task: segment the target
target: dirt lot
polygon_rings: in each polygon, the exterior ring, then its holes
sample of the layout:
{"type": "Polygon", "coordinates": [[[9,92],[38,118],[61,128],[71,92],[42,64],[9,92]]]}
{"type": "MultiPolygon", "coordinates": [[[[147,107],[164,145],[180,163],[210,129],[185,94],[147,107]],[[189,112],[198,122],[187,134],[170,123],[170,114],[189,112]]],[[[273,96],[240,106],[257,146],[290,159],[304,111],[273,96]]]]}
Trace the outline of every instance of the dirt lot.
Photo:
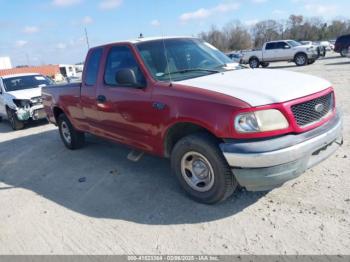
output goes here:
{"type": "Polygon", "coordinates": [[[129,162],[126,158],[128,150],[124,147],[89,136],[87,146],[79,151],[72,152],[65,149],[54,126],[45,124],[32,126],[17,132],[12,132],[6,122],[0,123],[0,254],[281,254],[350,254],[350,140],[350,58],[329,57],[308,67],[297,68],[292,64],[274,64],[272,68],[281,68],[313,74],[330,80],[334,85],[337,95],[337,100],[344,113],[344,145],[333,157],[294,180],[275,190],[265,193],[238,192],[224,203],[216,206],[201,205],[190,200],[184,195],[171,173],[168,161],[147,155],[138,163],[129,162]],[[83,176],[86,182],[78,182],[83,176]]]}

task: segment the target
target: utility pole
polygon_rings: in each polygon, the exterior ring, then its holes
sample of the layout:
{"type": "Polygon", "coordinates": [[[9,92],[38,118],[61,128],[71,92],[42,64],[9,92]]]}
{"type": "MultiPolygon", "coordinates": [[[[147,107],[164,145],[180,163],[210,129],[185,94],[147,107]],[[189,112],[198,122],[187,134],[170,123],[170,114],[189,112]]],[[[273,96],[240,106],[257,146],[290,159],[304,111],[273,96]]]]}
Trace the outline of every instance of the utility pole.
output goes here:
{"type": "Polygon", "coordinates": [[[88,49],[89,51],[90,47],[89,40],[87,31],[86,27],[84,28],[85,32],[85,36],[88,49]]]}

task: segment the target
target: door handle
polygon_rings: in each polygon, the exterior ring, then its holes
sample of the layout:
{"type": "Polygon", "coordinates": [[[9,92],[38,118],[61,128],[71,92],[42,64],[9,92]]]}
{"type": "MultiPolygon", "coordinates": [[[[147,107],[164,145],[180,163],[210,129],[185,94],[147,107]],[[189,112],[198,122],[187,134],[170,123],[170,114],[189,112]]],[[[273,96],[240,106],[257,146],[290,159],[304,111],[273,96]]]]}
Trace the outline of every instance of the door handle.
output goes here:
{"type": "Polygon", "coordinates": [[[98,103],[105,103],[107,100],[105,96],[103,95],[99,95],[96,100],[97,100],[98,103]]]}

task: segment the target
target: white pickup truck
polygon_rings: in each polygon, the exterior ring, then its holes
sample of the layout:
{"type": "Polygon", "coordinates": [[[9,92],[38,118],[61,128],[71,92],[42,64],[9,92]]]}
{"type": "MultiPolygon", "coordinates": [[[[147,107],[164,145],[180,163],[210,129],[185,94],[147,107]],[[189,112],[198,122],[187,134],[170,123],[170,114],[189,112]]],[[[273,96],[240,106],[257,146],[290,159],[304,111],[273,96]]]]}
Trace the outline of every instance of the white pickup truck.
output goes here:
{"type": "Polygon", "coordinates": [[[279,41],[274,41],[268,42],[264,44],[262,50],[257,50],[247,51],[243,53],[242,62],[244,64],[249,64],[251,68],[257,68],[261,65],[263,67],[268,67],[270,62],[276,62],[283,61],[294,62],[298,66],[302,66],[314,63],[318,57],[318,53],[316,48],[312,46],[311,47],[305,46],[293,40],[283,40],[279,41]]]}
{"type": "Polygon", "coordinates": [[[23,128],[26,121],[31,120],[38,120],[46,118],[46,114],[43,108],[41,93],[41,88],[48,85],[52,85],[53,83],[50,79],[42,75],[36,74],[19,74],[13,75],[0,76],[0,121],[3,118],[7,118],[15,131],[23,128]]]}

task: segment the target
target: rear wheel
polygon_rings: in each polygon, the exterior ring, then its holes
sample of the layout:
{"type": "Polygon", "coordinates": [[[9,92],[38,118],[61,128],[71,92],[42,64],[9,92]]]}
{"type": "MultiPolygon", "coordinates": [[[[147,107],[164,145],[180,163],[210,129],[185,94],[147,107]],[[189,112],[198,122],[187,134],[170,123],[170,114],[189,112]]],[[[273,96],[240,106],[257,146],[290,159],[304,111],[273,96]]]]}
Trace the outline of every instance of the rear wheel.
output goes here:
{"type": "Polygon", "coordinates": [[[261,62],[260,64],[263,68],[267,68],[269,65],[269,63],[265,62],[261,62]]]}
{"type": "Polygon", "coordinates": [[[65,114],[61,114],[58,118],[59,133],[63,142],[67,148],[73,150],[81,148],[84,145],[85,141],[85,136],[83,132],[80,132],[75,129],[65,114]]]}
{"type": "Polygon", "coordinates": [[[188,195],[196,201],[208,204],[212,204],[223,201],[233,193],[237,187],[237,182],[221,152],[215,139],[207,134],[196,134],[194,135],[190,135],[182,139],[177,143],[172,151],[171,158],[171,163],[172,169],[179,181],[179,182],[188,195]]]}
{"type": "Polygon", "coordinates": [[[15,111],[9,108],[7,108],[7,113],[8,121],[9,121],[11,126],[13,130],[19,130],[24,128],[24,123],[19,120],[18,119],[15,111]]]}
{"type": "Polygon", "coordinates": [[[343,48],[340,53],[342,57],[346,57],[348,53],[348,49],[344,48],[343,48]]]}
{"type": "Polygon", "coordinates": [[[296,65],[299,66],[305,66],[308,62],[308,60],[306,54],[301,53],[296,55],[294,60],[296,65]]]}
{"type": "Polygon", "coordinates": [[[260,64],[260,62],[258,58],[252,58],[249,60],[249,64],[250,68],[255,69],[253,68],[258,68],[260,64]]]}

